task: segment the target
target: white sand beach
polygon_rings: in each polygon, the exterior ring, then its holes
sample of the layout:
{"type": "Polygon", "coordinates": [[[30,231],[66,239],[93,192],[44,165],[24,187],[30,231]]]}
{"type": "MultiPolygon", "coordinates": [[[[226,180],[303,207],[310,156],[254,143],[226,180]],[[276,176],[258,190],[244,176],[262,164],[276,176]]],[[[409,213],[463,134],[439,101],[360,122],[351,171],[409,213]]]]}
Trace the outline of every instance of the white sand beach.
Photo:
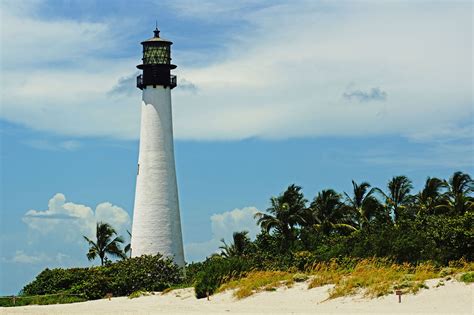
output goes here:
{"type": "Polygon", "coordinates": [[[70,304],[39,306],[32,306],[9,308],[0,308],[1,314],[138,314],[474,314],[474,286],[455,281],[446,281],[444,286],[436,287],[438,280],[434,279],[426,282],[430,289],[424,289],[415,295],[402,295],[402,303],[398,303],[398,296],[392,295],[374,299],[368,299],[356,296],[327,300],[330,285],[309,290],[306,283],[297,283],[291,288],[281,288],[273,292],[262,292],[241,300],[236,300],[230,291],[214,295],[209,302],[205,299],[196,299],[192,288],[175,290],[164,295],[158,294],[132,299],[123,297],[70,304]]]}

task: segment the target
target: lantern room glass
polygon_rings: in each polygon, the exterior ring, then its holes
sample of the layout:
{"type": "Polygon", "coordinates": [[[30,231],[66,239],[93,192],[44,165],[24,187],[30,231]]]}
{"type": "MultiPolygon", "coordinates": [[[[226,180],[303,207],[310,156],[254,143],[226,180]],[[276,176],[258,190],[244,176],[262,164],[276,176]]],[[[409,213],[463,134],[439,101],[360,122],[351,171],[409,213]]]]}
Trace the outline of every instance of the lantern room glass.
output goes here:
{"type": "Polygon", "coordinates": [[[143,50],[143,64],[170,64],[170,46],[168,45],[144,45],[143,50]]]}

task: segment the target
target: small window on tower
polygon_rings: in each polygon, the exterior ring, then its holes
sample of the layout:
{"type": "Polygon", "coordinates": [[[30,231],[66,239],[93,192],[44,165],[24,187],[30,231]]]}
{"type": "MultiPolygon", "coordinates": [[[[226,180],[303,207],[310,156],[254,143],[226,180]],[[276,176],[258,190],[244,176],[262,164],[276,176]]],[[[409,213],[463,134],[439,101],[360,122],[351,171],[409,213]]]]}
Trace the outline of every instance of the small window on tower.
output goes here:
{"type": "Polygon", "coordinates": [[[137,176],[138,174],[139,176],[140,164],[138,164],[137,172],[137,176]]]}

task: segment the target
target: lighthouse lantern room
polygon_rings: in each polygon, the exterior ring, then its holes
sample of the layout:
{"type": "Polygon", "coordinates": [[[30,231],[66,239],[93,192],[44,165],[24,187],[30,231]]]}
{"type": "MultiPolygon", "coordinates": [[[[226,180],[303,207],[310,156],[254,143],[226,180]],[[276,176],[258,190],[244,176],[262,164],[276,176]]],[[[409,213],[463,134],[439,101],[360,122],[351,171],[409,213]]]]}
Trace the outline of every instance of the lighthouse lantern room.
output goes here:
{"type": "Polygon", "coordinates": [[[143,48],[143,53],[142,64],[138,65],[137,68],[143,70],[143,73],[137,77],[137,88],[144,89],[148,85],[154,86],[159,85],[172,88],[176,87],[176,76],[170,74],[170,70],[175,69],[176,65],[171,64],[171,48],[172,42],[158,36],[160,32],[157,27],[154,31],[154,37],[151,38],[142,42],[143,48]]]}

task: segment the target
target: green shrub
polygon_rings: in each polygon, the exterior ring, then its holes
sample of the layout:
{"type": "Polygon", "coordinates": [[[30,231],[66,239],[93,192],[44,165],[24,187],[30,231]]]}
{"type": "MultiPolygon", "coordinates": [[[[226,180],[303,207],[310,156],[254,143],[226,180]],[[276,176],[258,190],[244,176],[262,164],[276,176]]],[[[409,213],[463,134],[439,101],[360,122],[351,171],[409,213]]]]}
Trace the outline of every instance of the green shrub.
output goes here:
{"type": "Polygon", "coordinates": [[[123,296],[139,290],[146,291],[159,291],[182,282],[182,270],[169,258],[164,258],[159,254],[155,256],[144,256],[127,259],[105,266],[89,268],[57,269],[46,269],[37,276],[35,280],[25,286],[22,291],[24,295],[41,295],[58,293],[62,292],[66,293],[79,294],[88,299],[96,299],[103,298],[106,294],[111,293],[115,296],[123,296]]]}
{"type": "Polygon", "coordinates": [[[309,279],[308,275],[300,273],[298,273],[293,276],[293,280],[296,282],[303,282],[309,279]]]}
{"type": "Polygon", "coordinates": [[[206,297],[211,295],[217,290],[221,283],[222,279],[219,275],[204,271],[202,271],[197,275],[196,280],[195,287],[194,285],[195,290],[195,294],[198,299],[206,297]]]}
{"type": "Polygon", "coordinates": [[[454,272],[453,268],[449,267],[445,267],[444,269],[443,267],[439,273],[440,278],[441,277],[445,277],[453,274],[454,272]]]}
{"type": "Polygon", "coordinates": [[[83,268],[61,269],[62,268],[50,269],[46,268],[37,276],[35,280],[25,286],[22,291],[23,295],[39,295],[60,293],[66,291],[72,287],[72,286],[90,278],[90,272],[89,268],[83,268]]]}
{"type": "Polygon", "coordinates": [[[197,274],[204,269],[205,265],[205,262],[194,262],[190,264],[188,264],[185,268],[185,278],[183,282],[183,284],[190,286],[193,286],[196,280],[197,274]]]}
{"type": "Polygon", "coordinates": [[[171,258],[163,258],[161,255],[151,256],[142,255],[144,256],[124,260],[116,263],[110,267],[114,276],[114,278],[111,284],[114,295],[128,295],[137,290],[150,291],[161,291],[169,287],[182,281],[182,270],[173,262],[171,258]]]}
{"type": "Polygon", "coordinates": [[[109,274],[107,267],[98,267],[94,268],[90,268],[87,277],[75,284],[68,292],[77,294],[81,294],[87,298],[87,300],[104,298],[108,293],[112,293],[111,283],[113,276],[109,274]]]}
{"type": "Polygon", "coordinates": [[[137,290],[139,291],[136,291],[132,293],[127,297],[130,299],[132,299],[137,298],[143,296],[147,296],[151,294],[145,291],[137,290]]]}
{"type": "Polygon", "coordinates": [[[293,254],[293,264],[298,270],[302,271],[306,270],[307,267],[314,262],[315,258],[314,254],[308,251],[298,251],[293,254]]]}
{"type": "Polygon", "coordinates": [[[470,283],[474,282],[474,272],[466,272],[468,273],[464,273],[460,278],[461,281],[466,283],[470,283]]]}
{"type": "Polygon", "coordinates": [[[233,257],[231,258],[212,258],[207,260],[204,264],[203,270],[200,271],[196,276],[195,285],[194,283],[195,293],[197,298],[203,298],[213,294],[219,287],[223,283],[242,276],[245,272],[250,270],[251,264],[248,260],[237,257],[233,257]]]}

